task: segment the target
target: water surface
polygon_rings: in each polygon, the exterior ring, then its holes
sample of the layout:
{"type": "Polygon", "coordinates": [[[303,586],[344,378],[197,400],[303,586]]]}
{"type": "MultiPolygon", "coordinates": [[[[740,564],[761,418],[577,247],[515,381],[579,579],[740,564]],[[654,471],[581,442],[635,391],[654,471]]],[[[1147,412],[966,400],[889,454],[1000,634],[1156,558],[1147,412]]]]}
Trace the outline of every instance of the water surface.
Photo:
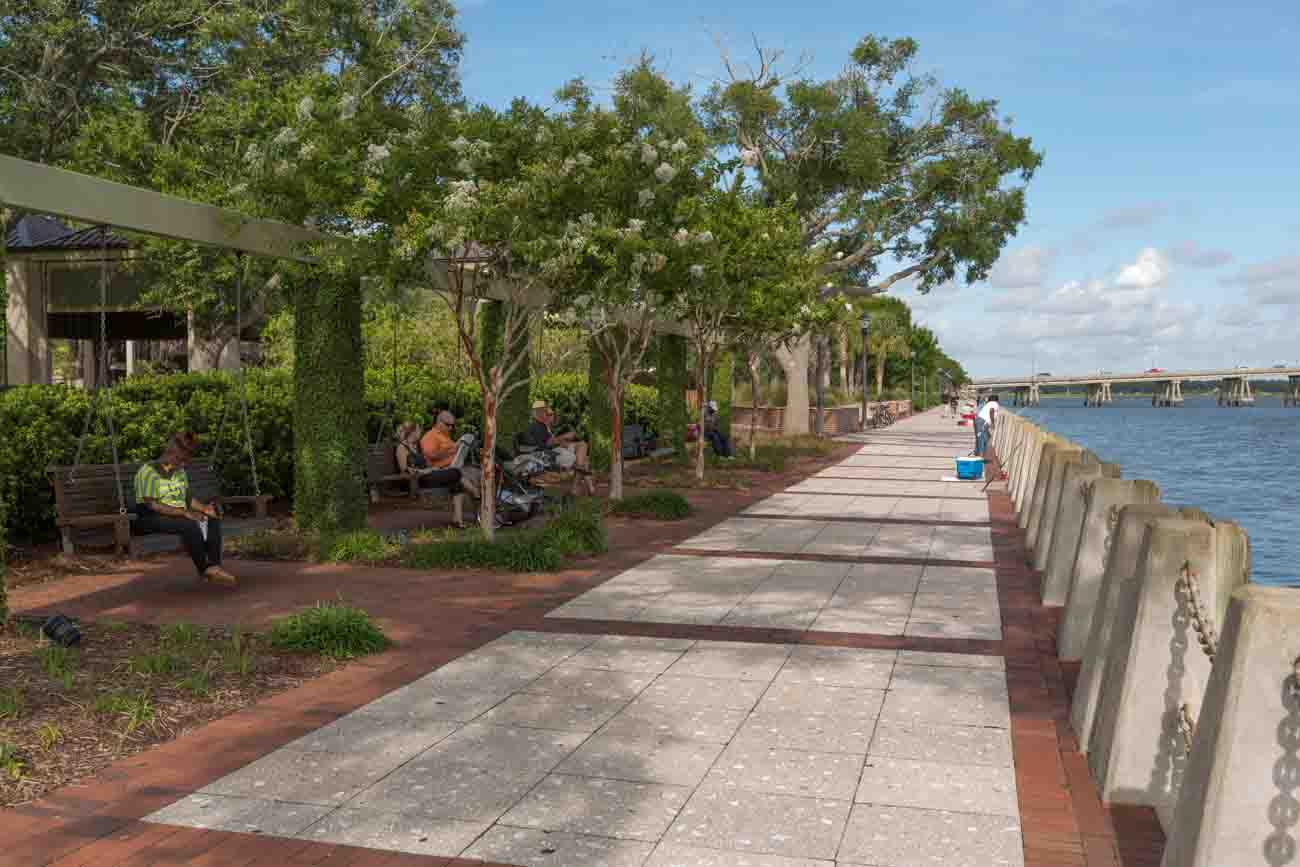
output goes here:
{"type": "Polygon", "coordinates": [[[1255,407],[1218,407],[1214,398],[1188,398],[1183,408],[1154,408],[1147,399],[1117,399],[1113,404],[1095,408],[1085,407],[1081,396],[1074,398],[1044,398],[1040,406],[1016,409],[1024,416],[1096,453],[1102,460],[1120,465],[1123,478],[1147,478],[1159,484],[1165,503],[1198,506],[1212,515],[1238,522],[1249,534],[1253,557],[1252,580],[1259,583],[1300,585],[1300,467],[1300,409],[1282,407],[1278,398],[1261,399],[1255,407]]]}

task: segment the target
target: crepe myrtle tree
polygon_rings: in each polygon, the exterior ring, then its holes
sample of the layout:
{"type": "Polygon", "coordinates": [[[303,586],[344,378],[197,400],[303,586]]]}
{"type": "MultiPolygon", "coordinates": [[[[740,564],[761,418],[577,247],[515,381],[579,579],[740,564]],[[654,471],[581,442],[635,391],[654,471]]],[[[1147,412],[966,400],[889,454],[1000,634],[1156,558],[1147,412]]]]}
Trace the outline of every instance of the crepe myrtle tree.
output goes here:
{"type": "Polygon", "coordinates": [[[645,59],[616,78],[612,108],[595,107],[590,90],[581,81],[570,84],[561,94],[569,107],[565,128],[575,150],[550,169],[574,181],[583,194],[584,210],[552,243],[547,269],[556,309],[565,311],[590,335],[591,351],[597,353],[611,412],[610,499],[623,498],[622,427],[623,398],[627,387],[641,368],[657,324],[696,265],[695,250],[686,251],[676,238],[684,228],[683,203],[707,190],[713,181],[707,159],[710,144],[695,114],[688,88],[674,86],[658,73],[650,60],[645,59]]]}
{"type": "Polygon", "coordinates": [[[397,228],[392,272],[394,280],[432,279],[451,311],[460,346],[483,399],[481,528],[490,540],[494,535],[496,474],[494,457],[498,438],[497,417],[499,406],[514,393],[528,386],[527,356],[530,336],[545,310],[545,262],[551,251],[551,239],[564,230],[565,220],[581,205],[582,189],[566,174],[552,171],[557,155],[569,146],[560,120],[521,100],[502,113],[485,108],[452,116],[451,127],[431,127],[400,147],[409,161],[425,160],[447,166],[442,184],[409,184],[404,204],[407,216],[397,228]],[[500,303],[500,351],[487,352],[479,339],[479,303],[488,299],[500,303]]]}
{"type": "MultiPolygon", "coordinates": [[[[743,170],[756,176],[765,194],[775,201],[796,199],[805,245],[825,247],[832,256],[825,267],[835,293],[876,295],[911,277],[922,294],[944,281],[963,278],[968,284],[983,279],[1025,219],[1025,187],[1043,159],[1029,138],[1015,135],[994,100],[977,100],[959,88],[940,88],[934,79],[910,72],[919,48],[914,40],[866,36],[854,48],[844,69],[832,79],[818,81],[779,71],[780,53],[759,47],[755,62],[743,67],[723,53],[725,75],[709,92],[703,107],[712,133],[738,153],[743,170]]],[[[800,340],[779,353],[789,383],[787,433],[804,432],[807,414],[806,378],[809,340],[800,340]]]]}
{"type": "MultiPolygon", "coordinates": [[[[672,236],[682,261],[687,263],[687,275],[667,306],[675,318],[687,325],[695,362],[695,381],[704,382],[720,351],[740,337],[761,330],[764,334],[785,333],[801,319],[800,310],[816,299],[817,259],[803,247],[797,215],[791,204],[767,205],[735,185],[730,190],[714,189],[684,204],[680,211],[685,225],[672,236]]],[[[696,440],[696,477],[703,481],[705,472],[705,441],[703,435],[696,440]]],[[[699,422],[703,431],[705,403],[701,400],[699,422]]]]}

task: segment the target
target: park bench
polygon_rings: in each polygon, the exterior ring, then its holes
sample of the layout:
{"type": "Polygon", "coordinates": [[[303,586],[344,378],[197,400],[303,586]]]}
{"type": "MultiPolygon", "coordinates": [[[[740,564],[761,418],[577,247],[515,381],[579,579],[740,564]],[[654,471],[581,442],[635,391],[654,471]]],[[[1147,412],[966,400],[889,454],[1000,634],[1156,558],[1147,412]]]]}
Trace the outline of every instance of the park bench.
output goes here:
{"type": "Polygon", "coordinates": [[[456,499],[460,498],[463,505],[465,494],[458,490],[454,491],[450,488],[434,487],[421,487],[417,478],[402,473],[397,463],[395,445],[388,443],[370,446],[367,458],[367,488],[371,503],[378,503],[385,490],[400,489],[401,494],[411,499],[423,498],[431,500],[444,498],[453,506],[456,499]]]}
{"type": "MultiPolygon", "coordinates": [[[[47,470],[55,496],[56,524],[60,531],[64,554],[75,554],[77,545],[113,544],[116,554],[166,551],[180,547],[180,538],[166,533],[133,538],[130,521],[136,516],[137,505],[134,495],[134,477],[141,463],[127,463],[118,465],[117,476],[121,481],[127,513],[120,512],[113,464],[84,465],[76,468],[75,477],[71,466],[51,466],[47,470]]],[[[272,525],[268,515],[269,495],[249,496],[226,496],[221,493],[219,477],[210,464],[195,462],[188,469],[191,496],[202,501],[215,500],[224,506],[243,505],[253,506],[254,517],[250,519],[223,518],[223,533],[228,538],[272,525]]]]}

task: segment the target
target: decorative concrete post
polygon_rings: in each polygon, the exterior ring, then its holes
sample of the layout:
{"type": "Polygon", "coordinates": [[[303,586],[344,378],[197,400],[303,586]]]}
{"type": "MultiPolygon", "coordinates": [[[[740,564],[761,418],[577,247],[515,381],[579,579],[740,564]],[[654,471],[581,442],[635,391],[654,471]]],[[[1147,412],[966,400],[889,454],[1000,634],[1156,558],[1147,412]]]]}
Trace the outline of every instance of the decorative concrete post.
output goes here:
{"type": "Polygon", "coordinates": [[[1115,543],[1121,508],[1131,504],[1153,504],[1159,501],[1159,487],[1147,480],[1124,480],[1116,478],[1096,478],[1089,483],[1084,516],[1065,609],[1057,635],[1057,653],[1061,660],[1076,660],[1082,658],[1091,632],[1094,614],[1099,602],[1109,551],[1115,543]]]}
{"type": "Polygon", "coordinates": [[[1197,724],[1172,827],[1169,831],[1162,867],[1274,867],[1296,863],[1298,811],[1296,793],[1300,783],[1300,595],[1296,589],[1247,585],[1233,593],[1197,724]]]}
{"type": "Polygon", "coordinates": [[[1017,461],[1017,478],[1014,491],[1014,498],[1018,517],[1025,509],[1028,492],[1032,492],[1032,467],[1036,466],[1038,458],[1037,453],[1041,446],[1044,434],[1039,427],[1026,421],[1024,442],[1021,451],[1021,455],[1017,461]]]}
{"type": "Polygon", "coordinates": [[[1121,508],[1107,558],[1092,624],[1089,633],[1071,708],[1071,721],[1082,752],[1089,753],[1097,708],[1108,658],[1113,645],[1112,634],[1121,595],[1126,585],[1135,580],[1139,556],[1149,520],[1159,517],[1177,516],[1178,512],[1173,507],[1158,503],[1146,505],[1128,505],[1121,508]]]}
{"type": "Polygon", "coordinates": [[[1030,513],[1030,507],[1035,486],[1038,468],[1041,460],[1041,451],[1047,440],[1047,434],[1035,425],[1026,455],[1017,498],[1017,524],[1020,529],[1026,529],[1030,513]]]}
{"type": "Polygon", "coordinates": [[[1121,596],[1092,741],[1089,762],[1103,801],[1154,806],[1166,828],[1172,828],[1172,815],[1186,766],[1187,750],[1184,732],[1198,716],[1217,641],[1215,624],[1222,622],[1223,612],[1215,603],[1247,580],[1248,563],[1232,562],[1246,550],[1239,527],[1223,520],[1214,525],[1197,520],[1158,518],[1150,522],[1138,575],[1121,596]]]}
{"type": "Polygon", "coordinates": [[[1048,433],[1046,440],[1040,450],[1040,456],[1034,482],[1034,488],[1028,505],[1029,511],[1026,529],[1026,543],[1032,553],[1042,519],[1046,495],[1056,454],[1065,450],[1078,448],[1048,433]]]}
{"type": "Polygon", "coordinates": [[[1072,444],[1067,444],[1054,453],[1051,460],[1038,523],[1036,531],[1031,529],[1030,541],[1033,555],[1032,564],[1036,571],[1045,571],[1057,515],[1057,509],[1060,500],[1066,469],[1072,464],[1085,462],[1084,451],[1079,447],[1072,444]]]}
{"type": "Polygon", "coordinates": [[[1093,481],[1102,478],[1114,480],[1119,478],[1121,468],[1116,464],[1094,462],[1065,464],[1051,540],[1048,547],[1046,566],[1042,588],[1042,601],[1044,605],[1063,606],[1069,598],[1086,515],[1088,491],[1093,481]]]}

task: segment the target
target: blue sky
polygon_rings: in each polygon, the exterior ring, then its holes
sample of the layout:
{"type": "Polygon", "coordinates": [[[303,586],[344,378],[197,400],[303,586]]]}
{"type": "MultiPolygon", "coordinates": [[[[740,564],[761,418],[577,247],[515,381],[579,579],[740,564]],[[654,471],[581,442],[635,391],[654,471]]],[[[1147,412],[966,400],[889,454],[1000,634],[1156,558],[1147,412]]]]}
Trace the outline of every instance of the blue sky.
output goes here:
{"type": "Polygon", "coordinates": [[[986,284],[942,287],[924,298],[907,289],[898,293],[974,376],[1027,373],[1034,359],[1048,373],[1273,363],[1300,361],[1296,324],[1300,308],[1300,51],[1300,9],[1284,0],[1209,3],[1202,0],[935,0],[921,4],[826,0],[803,4],[753,0],[562,2],[555,0],[469,0],[460,9],[468,43],[463,69],[464,90],[470,99],[501,106],[517,95],[546,103],[559,84],[580,74],[599,87],[644,48],[657,56],[671,78],[707,86],[720,69],[716,38],[738,59],[749,57],[751,40],[783,49],[791,62],[806,54],[810,76],[831,77],[862,35],[911,36],[921,43],[920,68],[981,98],[996,98],[1019,134],[1031,135],[1047,160],[1029,187],[1029,219],[986,284]]]}

